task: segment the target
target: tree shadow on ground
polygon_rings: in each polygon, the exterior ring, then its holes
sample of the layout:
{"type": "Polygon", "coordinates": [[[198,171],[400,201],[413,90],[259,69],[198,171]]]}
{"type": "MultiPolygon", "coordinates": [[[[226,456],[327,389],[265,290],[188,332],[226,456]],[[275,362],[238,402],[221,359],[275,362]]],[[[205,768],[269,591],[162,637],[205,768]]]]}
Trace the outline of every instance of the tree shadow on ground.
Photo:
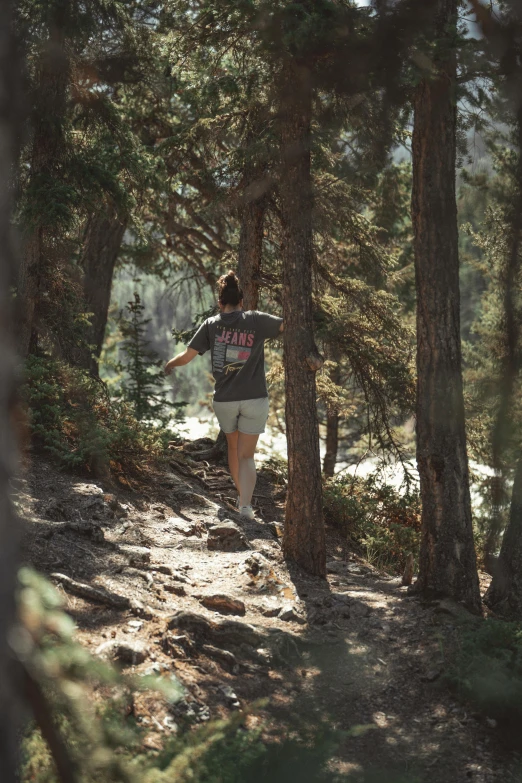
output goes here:
{"type": "Polygon", "coordinates": [[[290,569],[294,585],[307,613],[308,627],[297,643],[302,657],[292,676],[303,679],[292,703],[292,713],[310,716],[340,732],[341,738],[331,763],[355,782],[426,781],[433,783],[472,780],[488,780],[489,755],[483,749],[494,744],[490,731],[468,715],[465,707],[454,702],[440,675],[443,665],[442,632],[435,611],[401,592],[399,582],[358,564],[355,570],[338,567],[335,590],[327,583],[309,579],[297,569],[290,569]],[[318,614],[318,601],[326,611],[318,614]]]}
{"type": "MultiPolygon", "coordinates": [[[[405,596],[396,580],[390,580],[345,552],[343,557],[333,557],[328,580],[311,578],[292,565],[288,566],[289,582],[306,625],[290,624],[261,632],[260,647],[270,647],[277,654],[272,668],[253,663],[239,645],[235,652],[240,667],[237,672],[229,671],[219,659],[213,660],[200,647],[179,666],[193,682],[197,670],[197,688],[209,694],[209,704],[226,707],[227,699],[219,688],[225,683],[235,689],[244,704],[264,696],[270,700],[266,710],[291,734],[300,723],[316,729],[321,738],[324,726],[339,734],[335,751],[328,746],[327,766],[355,783],[387,783],[487,781],[488,754],[477,749],[490,743],[491,731],[476,725],[461,706],[452,702],[438,675],[442,662],[440,627],[435,624],[432,610],[405,596]]],[[[93,539],[88,532],[59,527],[72,518],[71,510],[85,507],[86,485],[93,487],[98,483],[69,476],[60,476],[53,469],[39,478],[37,495],[44,505],[27,515],[24,556],[26,562],[47,575],[58,571],[80,581],[96,583],[101,576],[106,587],[148,604],[151,590],[136,568],[129,574],[129,559],[111,542],[93,539]]],[[[88,631],[120,625],[129,614],[67,597],[67,610],[80,628],[88,631]]],[[[277,532],[268,522],[280,522],[281,509],[266,503],[265,521],[239,522],[253,548],[279,555],[273,561],[275,569],[281,561],[277,532]]],[[[148,528],[136,517],[134,539],[124,528],[126,519],[108,514],[101,520],[92,518],[102,513],[99,502],[89,505],[93,514],[80,514],[83,522],[101,522],[104,528],[139,546],[144,544],[155,523],[150,519],[148,528]]],[[[164,488],[151,487],[149,493],[188,522],[198,517],[188,498],[180,501],[166,480],[164,488]]],[[[201,516],[228,517],[239,523],[233,510],[219,503],[214,511],[202,509],[201,516]]],[[[128,494],[134,504],[139,505],[140,493],[128,494]]],[[[180,559],[188,559],[190,552],[184,550],[180,559]]],[[[201,493],[201,487],[194,485],[194,493],[201,493]]],[[[94,498],[101,493],[93,489],[94,498]]]]}

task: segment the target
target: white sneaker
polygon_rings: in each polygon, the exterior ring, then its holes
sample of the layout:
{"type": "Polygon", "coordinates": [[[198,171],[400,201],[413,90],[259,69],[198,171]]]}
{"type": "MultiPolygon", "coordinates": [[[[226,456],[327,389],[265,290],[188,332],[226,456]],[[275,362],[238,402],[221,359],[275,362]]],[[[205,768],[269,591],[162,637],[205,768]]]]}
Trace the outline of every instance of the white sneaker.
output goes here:
{"type": "Polygon", "coordinates": [[[252,520],[256,519],[255,518],[254,512],[252,507],[253,506],[250,505],[246,506],[241,506],[239,509],[240,517],[246,518],[252,520]]]}

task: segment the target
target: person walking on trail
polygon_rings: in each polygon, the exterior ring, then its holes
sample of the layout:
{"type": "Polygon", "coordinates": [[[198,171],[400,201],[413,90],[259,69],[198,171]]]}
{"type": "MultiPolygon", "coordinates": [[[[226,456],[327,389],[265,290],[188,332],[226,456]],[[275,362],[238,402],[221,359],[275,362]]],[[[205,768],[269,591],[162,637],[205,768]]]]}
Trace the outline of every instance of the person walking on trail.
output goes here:
{"type": "Polygon", "coordinates": [[[243,310],[243,295],[239,280],[232,270],[226,275],[221,276],[218,282],[218,300],[221,313],[206,320],[200,327],[185,350],[166,364],[165,373],[169,376],[174,368],[188,364],[199,354],[211,351],[212,371],[215,381],[213,407],[220,426],[226,436],[228,444],[228,459],[231,475],[238,492],[238,508],[241,516],[253,519],[252,498],[256,480],[254,456],[259,436],[264,433],[269,411],[269,401],[265,374],[264,347],[265,340],[276,337],[283,329],[283,319],[263,312],[243,310]]]}

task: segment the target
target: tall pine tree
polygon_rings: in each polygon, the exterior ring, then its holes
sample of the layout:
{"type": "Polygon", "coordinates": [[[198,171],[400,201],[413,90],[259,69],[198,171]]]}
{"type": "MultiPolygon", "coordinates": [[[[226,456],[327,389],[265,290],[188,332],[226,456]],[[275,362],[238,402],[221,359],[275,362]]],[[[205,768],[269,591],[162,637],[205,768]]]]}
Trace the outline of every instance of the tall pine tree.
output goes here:
{"type": "Polygon", "coordinates": [[[502,119],[510,123],[512,130],[510,144],[504,155],[505,186],[500,198],[500,212],[496,219],[501,227],[496,248],[496,276],[498,304],[497,332],[493,335],[496,351],[496,405],[491,435],[492,462],[498,474],[504,469],[506,461],[515,460],[513,468],[514,478],[508,524],[503,537],[498,562],[493,570],[493,578],[485,598],[486,603],[495,610],[518,619],[522,618],[522,460],[520,456],[520,422],[518,399],[522,368],[522,305],[519,292],[522,280],[522,91],[521,87],[522,67],[522,14],[517,4],[506,2],[499,19],[476,0],[471,3],[490,45],[490,53],[496,61],[501,90],[502,119]]]}
{"type": "Polygon", "coordinates": [[[282,230],[285,393],[285,415],[288,446],[288,485],[283,546],[286,557],[297,562],[310,573],[326,577],[326,555],[323,519],[321,477],[315,375],[323,363],[314,341],[312,302],[313,231],[312,220],[313,203],[311,165],[312,77],[309,66],[290,56],[283,66],[280,112],[281,134],[281,174],[279,184],[282,230]]]}
{"type": "Polygon", "coordinates": [[[438,0],[432,33],[436,46],[433,61],[434,73],[425,75],[416,91],[414,105],[412,217],[413,223],[417,302],[417,455],[422,503],[422,535],[419,571],[416,589],[428,594],[448,596],[465,604],[471,611],[480,613],[481,605],[473,536],[464,414],[461,359],[458,238],[456,195],[456,170],[457,64],[455,51],[457,34],[457,0],[438,0]]]}

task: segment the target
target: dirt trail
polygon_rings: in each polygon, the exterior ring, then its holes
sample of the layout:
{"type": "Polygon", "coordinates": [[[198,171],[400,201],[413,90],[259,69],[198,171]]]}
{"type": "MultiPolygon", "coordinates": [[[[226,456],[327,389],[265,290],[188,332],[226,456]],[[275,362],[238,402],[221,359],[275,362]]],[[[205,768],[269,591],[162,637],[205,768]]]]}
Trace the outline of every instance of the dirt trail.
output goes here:
{"type": "Polygon", "coordinates": [[[387,770],[384,780],[454,783],[518,780],[510,771],[516,761],[499,743],[495,730],[482,718],[470,714],[452,698],[442,681],[444,640],[456,623],[454,608],[443,603],[424,607],[406,594],[399,581],[380,573],[347,551],[335,533],[328,534],[329,558],[327,582],[307,577],[284,564],[279,540],[282,505],[268,475],[261,473],[255,499],[259,521],[242,523],[234,512],[232,485],[222,467],[197,464],[190,458],[196,442],[173,454],[172,470],[151,477],[145,489],[108,489],[99,483],[62,474],[45,462],[36,460],[26,479],[17,485],[17,501],[27,521],[24,549],[25,560],[49,576],[65,594],[67,610],[77,622],[79,640],[95,654],[117,658],[136,671],[174,672],[186,689],[186,697],[171,714],[153,696],[137,696],[133,714],[150,729],[146,742],[149,748],[160,748],[163,739],[182,720],[202,721],[224,716],[260,697],[269,697],[268,713],[276,717],[308,715],[350,732],[332,762],[339,770],[353,773],[353,781],[369,781],[374,771],[387,770]],[[82,584],[102,590],[95,600],[80,596],[82,584]]]}

